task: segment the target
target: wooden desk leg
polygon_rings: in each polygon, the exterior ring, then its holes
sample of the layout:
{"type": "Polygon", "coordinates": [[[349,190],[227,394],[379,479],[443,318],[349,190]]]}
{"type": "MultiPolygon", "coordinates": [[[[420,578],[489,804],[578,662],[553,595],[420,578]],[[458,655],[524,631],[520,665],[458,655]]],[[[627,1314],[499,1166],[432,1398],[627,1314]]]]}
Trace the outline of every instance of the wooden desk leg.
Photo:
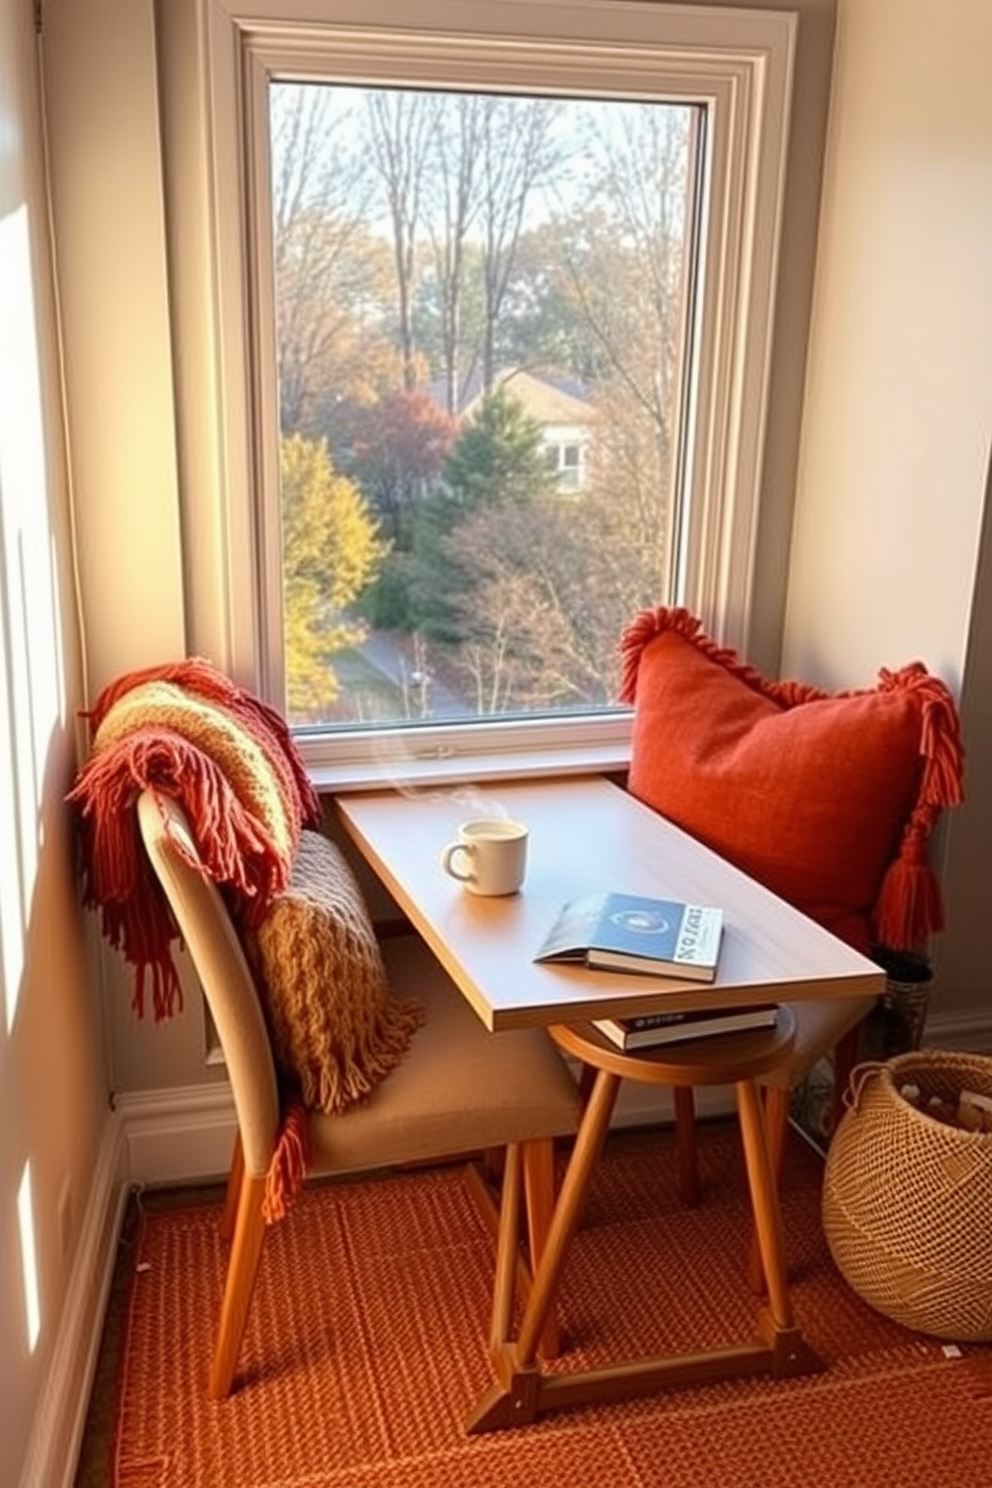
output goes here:
{"type": "Polygon", "coordinates": [[[517,1265],[517,1248],[520,1217],[520,1187],[521,1154],[518,1144],[511,1144],[506,1151],[500,1207],[490,1343],[490,1351],[495,1355],[509,1338],[515,1292],[517,1265]]]}
{"type": "Polygon", "coordinates": [[[786,1271],[783,1233],[777,1187],[768,1148],[763,1105],[754,1080],[743,1080],[736,1084],[737,1104],[758,1246],[768,1294],[768,1307],[761,1315],[761,1333],[773,1351],[772,1370],[776,1376],[806,1373],[821,1367],[819,1360],[803,1339],[794,1321],[786,1271]]]}
{"type": "MultiPolygon", "coordinates": [[[[540,1258],[516,1343],[506,1342],[493,1355],[499,1379],[480,1400],[467,1419],[466,1430],[471,1434],[533,1422],[539,1409],[540,1371],[534,1360],[556,1292],[569,1247],[580,1221],[594,1167],[602,1150],[620,1083],[620,1077],[603,1070],[599,1071],[583,1116],[551,1221],[544,1252],[540,1258]]],[[[509,1243],[511,1231],[515,1239],[518,1216],[509,1215],[501,1229],[501,1243],[509,1243]]],[[[498,1264],[501,1272],[507,1263],[498,1264]]]]}
{"type": "MultiPolygon", "coordinates": [[[[780,1194],[785,1163],[791,1090],[777,1087],[764,1087],[762,1091],[763,1108],[768,1149],[776,1189],[780,1194]]],[[[748,1276],[752,1290],[759,1295],[765,1293],[765,1280],[756,1230],[752,1237],[748,1266],[748,1276]]]]}
{"type": "MultiPolygon", "coordinates": [[[[554,1145],[550,1140],[524,1142],[522,1152],[524,1189],[531,1270],[532,1275],[537,1275],[547,1243],[554,1211],[555,1183],[554,1145]]],[[[559,1352],[559,1333],[555,1309],[552,1304],[545,1322],[540,1343],[540,1355],[546,1359],[553,1359],[559,1352]]]]}

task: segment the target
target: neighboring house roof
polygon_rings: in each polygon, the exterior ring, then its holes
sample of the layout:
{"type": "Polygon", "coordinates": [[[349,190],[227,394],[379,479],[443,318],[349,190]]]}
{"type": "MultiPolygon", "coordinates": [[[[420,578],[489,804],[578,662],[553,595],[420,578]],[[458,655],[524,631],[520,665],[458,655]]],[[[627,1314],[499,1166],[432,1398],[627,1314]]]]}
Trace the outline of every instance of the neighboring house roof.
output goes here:
{"type": "MultiPolygon", "coordinates": [[[[592,411],[584,386],[578,379],[567,375],[509,367],[496,375],[496,385],[507,390],[524,408],[529,417],[544,428],[550,425],[587,425],[592,411]]],[[[460,420],[469,419],[474,415],[483,396],[480,377],[473,377],[464,391],[457,415],[460,420]]],[[[441,406],[445,406],[446,393],[443,381],[431,384],[431,394],[441,406]]]]}

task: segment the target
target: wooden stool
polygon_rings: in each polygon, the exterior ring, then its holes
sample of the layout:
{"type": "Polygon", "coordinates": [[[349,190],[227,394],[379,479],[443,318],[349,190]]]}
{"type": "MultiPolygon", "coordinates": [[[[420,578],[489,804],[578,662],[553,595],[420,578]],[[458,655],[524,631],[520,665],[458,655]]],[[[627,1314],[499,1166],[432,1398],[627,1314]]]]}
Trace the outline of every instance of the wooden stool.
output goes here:
{"type": "Polygon", "coordinates": [[[504,1181],[505,1224],[501,1228],[498,1266],[508,1278],[493,1317],[492,1354],[498,1379],[471,1413],[466,1428],[478,1431],[525,1424],[545,1410],[648,1393],[666,1385],[682,1385],[766,1371],[781,1377],[815,1371],[821,1365],[795,1326],[789,1294],[776,1181],[769,1152],[763,1107],[756,1081],[789,1059],[796,1025],[788,1008],[780,1009],[776,1028],[717,1036],[653,1050],[622,1053],[591,1024],[553,1026],[548,1030],[559,1047],[596,1073],[516,1339],[510,1338],[510,1247],[515,1245],[520,1188],[515,1163],[504,1181]],[[734,1086],[757,1243],[768,1297],[759,1314],[757,1340],[692,1353],[632,1360],[603,1369],[557,1375],[545,1373],[537,1360],[538,1347],[572,1240],[580,1222],[592,1175],[605,1140],[622,1079],[688,1091],[698,1085],[734,1086]]]}

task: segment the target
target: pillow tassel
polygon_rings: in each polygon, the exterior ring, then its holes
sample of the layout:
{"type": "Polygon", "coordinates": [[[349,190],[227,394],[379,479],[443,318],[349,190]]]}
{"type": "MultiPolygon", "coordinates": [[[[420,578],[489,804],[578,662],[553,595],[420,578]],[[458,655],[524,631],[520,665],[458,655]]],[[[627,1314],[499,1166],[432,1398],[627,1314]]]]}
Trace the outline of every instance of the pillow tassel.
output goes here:
{"type": "Polygon", "coordinates": [[[945,928],[940,884],[928,861],[927,847],[931,832],[943,809],[960,804],[963,798],[963,752],[958,714],[950,691],[941,680],[929,674],[922,663],[916,662],[895,673],[882,670],[879,684],[884,691],[900,688],[913,692],[921,704],[921,754],[923,763],[916,805],[903,834],[899,854],[884,876],[875,909],[876,934],[880,945],[896,950],[915,950],[924,945],[929,936],[945,928]]]}
{"type": "Polygon", "coordinates": [[[880,945],[893,950],[915,950],[924,945],[928,937],[944,928],[942,897],[938,880],[926,858],[926,838],[929,834],[929,823],[914,822],[906,829],[899,855],[886,871],[876,903],[874,915],[877,941],[880,945]]]}
{"type": "Polygon", "coordinates": [[[288,1107],[267,1174],[263,1204],[263,1218],[268,1225],[284,1218],[303,1183],[311,1160],[308,1116],[301,1101],[293,1101],[288,1107]]]}
{"type": "Polygon", "coordinates": [[[935,808],[935,812],[961,803],[963,799],[963,751],[958,714],[952,695],[944,682],[928,673],[922,663],[915,662],[894,673],[883,669],[879,674],[880,690],[901,690],[914,693],[921,707],[921,735],[920,752],[924,762],[918,797],[918,805],[935,808]]]}

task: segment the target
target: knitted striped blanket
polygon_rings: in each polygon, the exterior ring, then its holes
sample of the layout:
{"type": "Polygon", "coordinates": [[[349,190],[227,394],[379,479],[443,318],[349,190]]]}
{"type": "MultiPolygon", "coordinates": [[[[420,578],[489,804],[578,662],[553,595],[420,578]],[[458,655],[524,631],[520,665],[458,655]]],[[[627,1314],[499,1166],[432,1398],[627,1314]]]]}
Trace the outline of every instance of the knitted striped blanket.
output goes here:
{"type": "Polygon", "coordinates": [[[149,979],[155,1019],[171,1016],[181,1005],[182,991],[170,950],[179,935],[139,840],[135,801],[141,790],[149,787],[177,799],[189,820],[206,871],[224,890],[231,911],[244,927],[258,925],[273,899],[288,886],[301,829],[320,826],[320,806],[284,720],[268,704],[237,686],[205,660],[193,659],[127,674],[103,689],[89,713],[93,747],[67,798],[80,812],[84,903],[99,912],[102,932],[136,970],[132,1006],[142,1016],[149,979]]]}

